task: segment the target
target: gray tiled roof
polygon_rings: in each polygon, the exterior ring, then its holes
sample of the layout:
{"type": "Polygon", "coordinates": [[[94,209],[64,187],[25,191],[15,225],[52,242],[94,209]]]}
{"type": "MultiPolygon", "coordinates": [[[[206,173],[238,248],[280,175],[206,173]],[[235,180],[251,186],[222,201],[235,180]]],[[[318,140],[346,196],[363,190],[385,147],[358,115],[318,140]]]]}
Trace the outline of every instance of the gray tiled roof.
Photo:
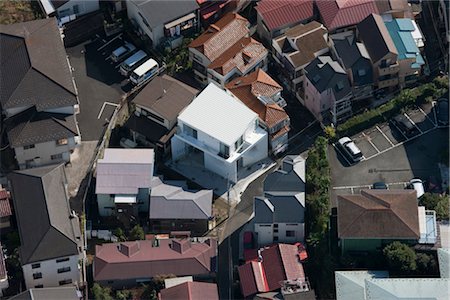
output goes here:
{"type": "Polygon", "coordinates": [[[2,51],[0,58],[0,64],[2,71],[0,75],[0,102],[3,109],[28,106],[36,106],[38,111],[53,108],[71,106],[77,103],[76,92],[68,62],[65,50],[55,18],[46,19],[8,25],[0,25],[0,47],[2,51]]]}
{"type": "Polygon", "coordinates": [[[61,287],[41,288],[32,288],[8,299],[13,300],[79,300],[76,288],[74,286],[61,287]]]}
{"type": "Polygon", "coordinates": [[[12,147],[17,147],[52,141],[77,136],[78,132],[74,115],[53,113],[37,112],[35,108],[33,107],[25,111],[6,120],[6,128],[9,141],[12,147]]]}
{"type": "Polygon", "coordinates": [[[11,183],[15,212],[17,220],[21,242],[20,253],[21,262],[23,265],[39,261],[78,254],[78,246],[81,242],[80,238],[81,236],[78,218],[72,216],[65,185],[67,181],[65,176],[64,165],[62,164],[12,172],[9,176],[11,183]]]}
{"type": "Polygon", "coordinates": [[[134,5],[138,6],[141,13],[153,29],[159,26],[174,20],[190,13],[194,11],[199,8],[198,3],[194,0],[167,0],[163,1],[159,0],[128,0],[134,5]]]}
{"type": "Polygon", "coordinates": [[[337,61],[332,60],[332,58],[328,56],[319,56],[310,63],[305,69],[306,75],[310,81],[320,93],[328,89],[332,89],[336,100],[343,98],[351,92],[350,84],[346,73],[337,61]]]}

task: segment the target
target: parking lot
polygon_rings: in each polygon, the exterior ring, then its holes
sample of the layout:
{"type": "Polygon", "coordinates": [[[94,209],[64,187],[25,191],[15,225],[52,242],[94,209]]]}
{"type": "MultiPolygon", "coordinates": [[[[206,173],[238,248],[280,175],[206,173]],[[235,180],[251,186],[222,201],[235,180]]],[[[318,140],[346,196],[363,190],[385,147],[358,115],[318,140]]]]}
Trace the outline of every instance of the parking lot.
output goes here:
{"type": "Polygon", "coordinates": [[[362,189],[368,189],[376,182],[384,182],[391,189],[403,189],[413,177],[417,177],[423,179],[426,189],[430,182],[439,183],[441,179],[438,165],[445,157],[449,146],[448,127],[438,127],[433,105],[429,105],[406,112],[406,116],[410,118],[418,129],[416,134],[408,139],[398,129],[387,123],[380,124],[352,138],[364,155],[363,160],[356,164],[351,165],[335,146],[330,146],[329,153],[332,177],[332,206],[336,204],[335,200],[337,195],[358,193],[362,189]]]}

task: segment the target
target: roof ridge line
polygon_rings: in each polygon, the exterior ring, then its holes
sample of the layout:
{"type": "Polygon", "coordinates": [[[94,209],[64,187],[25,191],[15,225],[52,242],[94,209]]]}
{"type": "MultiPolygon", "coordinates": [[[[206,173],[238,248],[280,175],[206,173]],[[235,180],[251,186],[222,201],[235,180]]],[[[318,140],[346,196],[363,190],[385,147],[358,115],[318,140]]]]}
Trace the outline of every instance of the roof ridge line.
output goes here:
{"type": "MultiPolygon", "coordinates": [[[[76,97],[78,97],[78,95],[77,94],[70,91],[65,87],[56,81],[45,74],[39,70],[31,63],[31,58],[30,61],[31,69],[35,70],[37,72],[51,81],[58,86],[62,88],[71,94],[76,97]]],[[[72,77],[71,75],[72,80],[73,81],[73,76],[72,77]]],[[[74,83],[72,81],[72,84],[74,83]]],[[[74,88],[75,90],[75,85],[74,88]]],[[[72,71],[71,74],[72,75],[72,71]]]]}

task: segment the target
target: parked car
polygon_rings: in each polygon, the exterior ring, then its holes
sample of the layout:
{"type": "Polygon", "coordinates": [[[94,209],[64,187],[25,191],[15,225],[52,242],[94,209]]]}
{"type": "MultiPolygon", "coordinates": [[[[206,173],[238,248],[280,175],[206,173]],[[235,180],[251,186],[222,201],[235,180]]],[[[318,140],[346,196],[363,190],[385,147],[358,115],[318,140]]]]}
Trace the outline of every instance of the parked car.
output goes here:
{"type": "Polygon", "coordinates": [[[349,137],[344,137],[340,139],[339,138],[338,145],[339,147],[350,160],[354,163],[361,161],[363,156],[361,151],[360,150],[349,137]]]}
{"type": "Polygon", "coordinates": [[[126,57],[132,53],[136,50],[136,48],[133,44],[126,42],[125,43],[125,44],[116,49],[112,52],[111,57],[112,61],[117,62],[118,62],[126,57]]]}
{"type": "Polygon", "coordinates": [[[401,114],[394,117],[391,121],[391,123],[395,125],[406,137],[411,137],[417,134],[417,129],[414,125],[408,118],[401,114]]]}
{"type": "Polygon", "coordinates": [[[142,84],[158,74],[159,68],[159,64],[153,59],[149,59],[133,71],[130,77],[130,81],[135,85],[139,85],[142,84]]]}
{"type": "Polygon", "coordinates": [[[442,125],[444,126],[449,124],[449,103],[448,99],[447,99],[442,98],[437,101],[436,109],[437,115],[437,119],[438,125],[442,125]]]}
{"type": "Polygon", "coordinates": [[[131,56],[126,59],[121,65],[120,68],[120,73],[124,76],[129,76],[130,73],[140,65],[147,59],[147,55],[144,51],[140,50],[139,51],[135,53],[131,56]]]}
{"type": "Polygon", "coordinates": [[[425,192],[424,189],[423,181],[421,179],[417,178],[412,178],[414,179],[411,179],[408,186],[407,187],[408,189],[412,189],[416,190],[418,200],[421,196],[423,196],[425,192]]]}
{"type": "Polygon", "coordinates": [[[372,187],[372,189],[387,189],[387,185],[383,182],[375,182],[372,187]]]}
{"type": "Polygon", "coordinates": [[[135,148],[137,147],[137,143],[129,139],[125,138],[121,138],[120,142],[120,146],[124,148],[135,148]]]}

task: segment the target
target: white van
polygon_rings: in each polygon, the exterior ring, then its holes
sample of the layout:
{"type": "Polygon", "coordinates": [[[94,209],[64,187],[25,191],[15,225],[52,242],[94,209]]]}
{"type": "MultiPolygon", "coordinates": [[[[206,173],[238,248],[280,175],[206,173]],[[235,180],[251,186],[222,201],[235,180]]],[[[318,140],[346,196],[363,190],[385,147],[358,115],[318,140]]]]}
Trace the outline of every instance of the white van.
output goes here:
{"type": "Polygon", "coordinates": [[[122,46],[116,49],[112,52],[111,57],[112,61],[117,62],[124,58],[136,50],[136,48],[133,44],[126,42],[124,42],[126,43],[122,46]]]}
{"type": "Polygon", "coordinates": [[[157,75],[158,73],[159,68],[159,64],[153,59],[149,59],[140,66],[134,70],[130,77],[130,81],[135,85],[139,85],[153,77],[157,75]]]}
{"type": "Polygon", "coordinates": [[[120,73],[124,76],[128,76],[135,68],[139,66],[141,62],[145,60],[147,58],[147,54],[144,51],[140,50],[127,59],[121,64],[120,69],[120,73]]]}

